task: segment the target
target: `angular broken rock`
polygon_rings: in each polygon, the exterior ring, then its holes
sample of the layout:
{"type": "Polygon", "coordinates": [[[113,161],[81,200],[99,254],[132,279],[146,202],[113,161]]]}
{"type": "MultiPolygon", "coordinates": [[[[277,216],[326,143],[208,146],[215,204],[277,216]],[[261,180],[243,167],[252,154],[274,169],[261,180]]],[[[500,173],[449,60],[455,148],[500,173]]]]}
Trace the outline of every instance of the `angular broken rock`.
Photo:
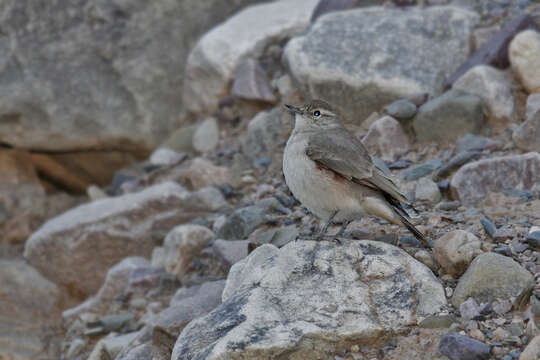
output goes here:
{"type": "Polygon", "coordinates": [[[464,205],[472,205],[483,199],[492,192],[502,192],[506,190],[531,190],[540,177],[540,154],[533,152],[520,155],[511,155],[472,162],[467,164],[459,169],[452,178],[450,185],[451,194],[455,199],[459,199],[464,205]]]}
{"type": "Polygon", "coordinates": [[[277,101],[277,98],[273,94],[265,72],[259,63],[252,59],[246,59],[238,68],[231,91],[231,95],[248,100],[253,100],[273,103],[277,101]]]}
{"type": "Polygon", "coordinates": [[[510,81],[503,72],[492,67],[483,65],[479,65],[471,69],[456,81],[453,88],[462,90],[479,96],[483,101],[488,114],[488,122],[506,124],[513,121],[516,116],[516,111],[514,102],[514,98],[510,81]]]}
{"type": "Polygon", "coordinates": [[[268,45],[277,43],[302,31],[309,25],[312,11],[317,4],[317,0],[297,0],[293,6],[287,1],[282,0],[248,7],[231,17],[225,22],[209,31],[201,38],[188,57],[185,73],[183,96],[184,104],[191,113],[213,113],[218,107],[219,100],[227,95],[228,88],[238,66],[248,57],[255,58],[261,56],[268,45]]]}
{"type": "Polygon", "coordinates": [[[393,161],[397,159],[398,156],[406,152],[410,149],[410,142],[408,137],[401,125],[397,120],[389,116],[384,116],[373,123],[370,127],[362,142],[370,152],[378,152],[383,160],[393,161]]]}
{"type": "Polygon", "coordinates": [[[485,43],[465,62],[449,77],[445,84],[445,88],[451,88],[454,82],[458,79],[470,69],[478,65],[490,65],[500,69],[506,69],[510,64],[508,52],[509,45],[512,40],[519,32],[528,28],[536,28],[535,20],[530,14],[522,14],[504,25],[501,30],[496,33],[492,38],[485,43]]]}
{"type": "Polygon", "coordinates": [[[326,14],[317,20],[306,34],[291,39],[285,47],[283,60],[291,75],[306,97],[325,99],[342,110],[345,122],[359,124],[371,114],[395,100],[415,94],[426,92],[436,96],[441,93],[444,81],[469,54],[471,32],[478,21],[478,16],[472,12],[455,7],[441,6],[440,7],[412,8],[405,10],[380,7],[363,8],[326,14]],[[429,61],[417,55],[420,53],[430,53],[429,61]]]}
{"type": "Polygon", "coordinates": [[[26,241],[24,257],[46,277],[57,284],[65,286],[71,293],[81,297],[91,295],[98,290],[108,269],[126,256],[150,256],[156,240],[161,239],[176,225],[217,210],[226,204],[219,191],[214,189],[210,195],[202,189],[196,192],[190,192],[178,184],[167,182],[146,189],[138,193],[132,193],[117,197],[100,200],[74,208],[48,221],[26,241]]]}
{"type": "Polygon", "coordinates": [[[205,316],[197,318],[184,328],[174,347],[171,359],[176,360],[191,358],[220,359],[275,358],[287,353],[288,358],[308,359],[326,358],[340,349],[356,344],[370,344],[386,334],[401,330],[420,321],[428,315],[437,314],[446,303],[443,288],[429,269],[398,248],[384,243],[364,240],[337,245],[330,242],[299,241],[290,243],[280,249],[270,245],[263,245],[251,253],[249,257],[234,265],[229,274],[221,305],[205,316]]]}

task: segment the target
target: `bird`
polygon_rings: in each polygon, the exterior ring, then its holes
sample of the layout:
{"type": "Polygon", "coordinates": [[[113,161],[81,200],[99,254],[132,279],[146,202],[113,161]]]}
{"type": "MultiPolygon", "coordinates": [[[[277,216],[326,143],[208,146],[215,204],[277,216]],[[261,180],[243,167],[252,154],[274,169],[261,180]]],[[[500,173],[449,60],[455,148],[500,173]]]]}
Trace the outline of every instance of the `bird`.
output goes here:
{"type": "Polygon", "coordinates": [[[285,109],[294,114],[295,124],[286,145],[283,156],[283,172],[286,183],[295,198],[313,214],[325,222],[316,238],[320,240],[325,236],[329,226],[334,223],[342,223],[341,229],[332,237],[336,239],[342,236],[350,222],[366,216],[372,216],[384,219],[391,223],[405,226],[422,244],[429,246],[427,239],[411,222],[403,204],[412,207],[412,203],[401,192],[395,181],[374,164],[367,150],[358,138],[342,125],[339,112],[324,100],[313,100],[300,107],[285,104],[285,109]]]}

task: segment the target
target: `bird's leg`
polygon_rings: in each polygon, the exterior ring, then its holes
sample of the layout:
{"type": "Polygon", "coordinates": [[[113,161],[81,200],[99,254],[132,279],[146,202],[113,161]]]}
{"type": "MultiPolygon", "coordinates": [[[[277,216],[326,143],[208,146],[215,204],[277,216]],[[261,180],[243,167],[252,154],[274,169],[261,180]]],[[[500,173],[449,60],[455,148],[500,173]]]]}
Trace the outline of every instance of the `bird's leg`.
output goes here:
{"type": "Polygon", "coordinates": [[[338,210],[333,213],[321,229],[321,230],[318,235],[318,240],[322,239],[325,235],[328,229],[334,218],[337,214],[339,210],[338,210]]]}
{"type": "Polygon", "coordinates": [[[339,237],[343,236],[344,233],[346,229],[347,228],[351,221],[346,220],[346,221],[343,222],[341,227],[339,231],[337,232],[335,236],[336,238],[339,237]]]}

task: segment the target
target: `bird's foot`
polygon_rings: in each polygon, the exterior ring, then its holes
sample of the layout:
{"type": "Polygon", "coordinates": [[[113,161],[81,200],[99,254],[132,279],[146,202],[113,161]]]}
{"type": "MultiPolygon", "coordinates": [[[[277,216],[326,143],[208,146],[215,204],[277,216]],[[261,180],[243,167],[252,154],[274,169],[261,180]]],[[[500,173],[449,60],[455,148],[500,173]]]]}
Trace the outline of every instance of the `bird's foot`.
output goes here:
{"type": "Polygon", "coordinates": [[[337,237],[334,235],[328,235],[317,233],[300,233],[296,238],[296,240],[300,239],[304,240],[321,241],[333,241],[341,245],[342,245],[342,241],[337,237]]]}

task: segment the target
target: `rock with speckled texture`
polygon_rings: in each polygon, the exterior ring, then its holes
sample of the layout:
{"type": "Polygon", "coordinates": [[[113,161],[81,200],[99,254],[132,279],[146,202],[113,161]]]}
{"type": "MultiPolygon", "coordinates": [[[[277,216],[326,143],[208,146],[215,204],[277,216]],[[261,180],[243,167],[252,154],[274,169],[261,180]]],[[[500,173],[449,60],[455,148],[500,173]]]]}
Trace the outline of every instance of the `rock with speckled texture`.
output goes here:
{"type": "Polygon", "coordinates": [[[245,259],[235,264],[231,269],[223,295],[223,303],[209,314],[194,320],[185,328],[177,341],[171,358],[175,360],[203,357],[208,360],[215,359],[275,358],[286,353],[289,358],[326,358],[340,349],[362,342],[371,343],[386,333],[404,329],[429,315],[438,313],[446,303],[443,287],[429,269],[400,249],[384,243],[372,241],[346,241],[341,245],[325,241],[317,242],[304,240],[290,243],[279,249],[271,245],[263,245],[255,250],[245,259]]]}
{"type": "Polygon", "coordinates": [[[451,181],[450,186],[451,192],[453,197],[460,200],[464,205],[472,205],[483,199],[492,192],[502,192],[506,190],[529,190],[537,183],[540,178],[540,153],[531,152],[521,155],[511,155],[476,161],[467,164],[462,167],[456,172],[451,181]]]}

